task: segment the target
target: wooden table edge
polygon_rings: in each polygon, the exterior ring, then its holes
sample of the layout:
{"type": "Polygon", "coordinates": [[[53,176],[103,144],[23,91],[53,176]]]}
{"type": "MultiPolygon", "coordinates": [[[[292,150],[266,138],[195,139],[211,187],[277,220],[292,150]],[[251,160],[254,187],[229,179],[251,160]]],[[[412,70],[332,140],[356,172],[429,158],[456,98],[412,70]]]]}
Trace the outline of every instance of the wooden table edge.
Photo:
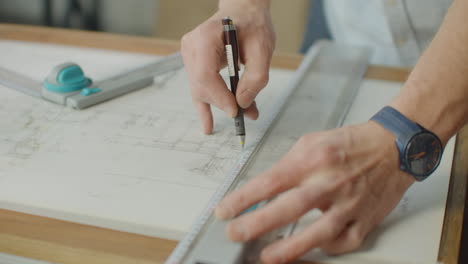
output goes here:
{"type": "MultiPolygon", "coordinates": [[[[149,37],[122,35],[110,33],[86,31],[44,27],[38,26],[28,26],[12,24],[4,24],[0,23],[0,39],[46,43],[104,49],[119,51],[150,54],[161,55],[165,55],[179,51],[180,47],[179,41],[161,39],[149,37]]],[[[367,72],[365,78],[393,81],[405,81],[409,73],[407,69],[371,65],[367,72]]],[[[276,53],[272,59],[272,66],[287,69],[296,69],[299,65],[302,58],[302,54],[290,53],[276,53]]]]}
{"type": "MultiPolygon", "coordinates": [[[[0,209],[0,251],[27,257],[62,263],[82,263],[84,257],[88,263],[112,263],[130,259],[136,263],[162,263],[176,245],[176,241],[162,239],[85,225],[49,218],[0,209]],[[87,259],[86,254],[94,255],[96,259],[87,259]]],[[[173,41],[147,37],[129,36],[108,33],[8,24],[0,24],[0,39],[16,40],[114,50],[119,51],[164,55],[179,51],[180,45],[178,41],[173,41]]],[[[464,129],[457,136],[452,172],[439,254],[439,260],[447,264],[453,264],[458,263],[463,216],[465,205],[468,165],[464,162],[468,149],[468,129],[464,129]]],[[[407,69],[371,65],[368,69],[365,78],[401,82],[405,81],[409,73],[407,69]]],[[[291,69],[297,68],[302,58],[300,54],[275,53],[272,60],[272,67],[291,69]]]]}

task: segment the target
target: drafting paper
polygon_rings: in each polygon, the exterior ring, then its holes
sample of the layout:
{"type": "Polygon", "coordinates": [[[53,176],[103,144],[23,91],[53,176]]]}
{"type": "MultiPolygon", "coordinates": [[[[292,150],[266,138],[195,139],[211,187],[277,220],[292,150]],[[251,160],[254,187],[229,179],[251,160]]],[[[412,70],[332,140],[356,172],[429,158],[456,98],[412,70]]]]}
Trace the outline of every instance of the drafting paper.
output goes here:
{"type": "MultiPolygon", "coordinates": [[[[206,136],[201,133],[200,123],[191,99],[188,81],[184,69],[155,79],[155,85],[112,100],[84,110],[73,110],[22,94],[8,88],[0,88],[0,207],[77,222],[159,237],[178,239],[185,233],[236,160],[241,150],[238,139],[234,133],[234,121],[219,110],[214,109],[215,130],[213,135],[206,136]]],[[[37,80],[42,80],[54,66],[65,61],[76,61],[92,79],[99,80],[153,61],[157,57],[91,49],[6,41],[0,41],[1,66],[27,75],[37,80]]],[[[261,111],[259,120],[254,122],[246,120],[247,140],[254,138],[267,113],[271,111],[292,76],[292,71],[273,69],[270,84],[258,98],[257,103],[261,111]]]]}

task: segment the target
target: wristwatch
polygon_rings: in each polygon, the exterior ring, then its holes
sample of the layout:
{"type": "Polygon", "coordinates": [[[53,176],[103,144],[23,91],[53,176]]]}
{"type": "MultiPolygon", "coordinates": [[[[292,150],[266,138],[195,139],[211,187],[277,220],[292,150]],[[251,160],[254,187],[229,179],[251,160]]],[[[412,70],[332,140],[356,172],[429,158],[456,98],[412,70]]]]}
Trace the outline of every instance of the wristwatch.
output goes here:
{"type": "Polygon", "coordinates": [[[427,178],[439,165],[443,151],[443,147],[441,142],[437,135],[418,124],[412,121],[391,106],[385,106],[370,119],[375,121],[391,132],[396,138],[395,142],[399,153],[400,169],[412,175],[417,181],[421,181],[427,178]]]}

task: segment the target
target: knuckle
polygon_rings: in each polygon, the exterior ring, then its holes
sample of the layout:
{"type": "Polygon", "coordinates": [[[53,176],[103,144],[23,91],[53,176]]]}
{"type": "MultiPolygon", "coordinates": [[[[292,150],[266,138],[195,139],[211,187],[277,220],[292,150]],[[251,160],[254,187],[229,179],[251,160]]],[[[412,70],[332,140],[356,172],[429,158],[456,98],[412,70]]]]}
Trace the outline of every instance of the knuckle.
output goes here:
{"type": "Polygon", "coordinates": [[[352,251],[357,249],[362,245],[364,238],[364,237],[361,233],[357,228],[353,228],[355,229],[350,230],[347,240],[347,251],[352,251]]]}
{"type": "Polygon", "coordinates": [[[212,78],[212,71],[208,69],[205,67],[197,67],[194,72],[195,74],[195,78],[198,84],[202,85],[200,86],[205,86],[205,84],[209,82],[212,78]]]}
{"type": "Polygon", "coordinates": [[[242,208],[246,207],[249,200],[248,197],[248,195],[243,193],[240,193],[236,198],[233,203],[233,206],[237,208],[242,208]]]}
{"type": "Polygon", "coordinates": [[[343,224],[340,218],[334,217],[335,218],[331,218],[327,223],[324,229],[323,229],[326,234],[326,241],[335,237],[340,233],[343,228],[343,224]]]}
{"type": "Polygon", "coordinates": [[[312,208],[316,201],[316,197],[310,193],[307,189],[303,189],[302,191],[298,191],[297,197],[297,201],[294,204],[298,210],[302,213],[309,211],[312,208]]]}
{"type": "Polygon", "coordinates": [[[276,32],[275,31],[271,31],[271,41],[272,39],[271,44],[271,53],[272,55],[275,48],[276,48],[277,36],[276,32]]]}
{"type": "Polygon", "coordinates": [[[181,50],[182,56],[189,51],[194,50],[202,50],[213,45],[216,41],[216,40],[220,41],[220,37],[214,33],[219,31],[217,26],[213,22],[215,21],[208,21],[202,24],[201,24],[191,31],[183,35],[181,39],[181,50]]]}
{"type": "Polygon", "coordinates": [[[202,37],[204,40],[206,37],[207,36],[211,36],[215,33],[213,32],[219,32],[219,25],[216,21],[210,20],[202,24],[198,27],[197,32],[201,38],[202,37]]]}
{"type": "Polygon", "coordinates": [[[310,142],[311,138],[312,138],[311,134],[307,134],[302,136],[298,139],[298,140],[296,144],[296,146],[301,147],[305,145],[310,142]]]}
{"type": "Polygon", "coordinates": [[[255,76],[256,79],[255,79],[257,83],[263,87],[266,86],[269,81],[269,74],[267,70],[266,72],[260,73],[256,75],[255,76]]]}
{"type": "Polygon", "coordinates": [[[185,33],[182,37],[181,40],[181,44],[182,48],[184,48],[188,46],[186,45],[190,42],[189,38],[190,40],[190,31],[189,33],[185,33]]]}
{"type": "Polygon", "coordinates": [[[290,154],[292,161],[295,163],[297,170],[302,172],[303,173],[313,168],[313,164],[311,164],[311,161],[313,156],[310,155],[310,139],[308,135],[303,135],[305,136],[300,137],[295,146],[291,149],[290,154]]]}
{"type": "Polygon", "coordinates": [[[206,67],[198,67],[194,69],[193,74],[193,82],[199,87],[200,91],[205,91],[203,92],[210,93],[206,95],[212,95],[210,94],[214,92],[213,90],[209,88],[217,87],[213,85],[213,80],[214,80],[218,77],[215,75],[219,74],[206,67]]]}
{"type": "Polygon", "coordinates": [[[350,215],[353,214],[355,215],[361,208],[362,206],[361,200],[357,198],[353,198],[348,201],[348,205],[344,207],[344,211],[345,209],[350,215]]]}
{"type": "Polygon", "coordinates": [[[262,88],[268,83],[269,79],[269,73],[267,72],[254,72],[256,73],[251,73],[246,76],[249,81],[256,84],[258,87],[258,91],[262,88]]]}
{"type": "Polygon", "coordinates": [[[198,102],[201,101],[205,102],[207,98],[206,99],[204,88],[203,90],[203,86],[198,85],[194,84],[195,85],[191,85],[191,94],[194,101],[194,102],[198,102]]]}
{"type": "Polygon", "coordinates": [[[308,146],[315,145],[320,138],[320,133],[309,133],[300,137],[296,144],[299,146],[308,146]]]}
{"type": "Polygon", "coordinates": [[[194,41],[192,39],[193,37],[192,32],[187,32],[189,33],[184,34],[181,39],[181,53],[184,59],[187,59],[189,54],[190,54],[190,51],[193,50],[193,45],[190,44],[194,41]]]}
{"type": "Polygon", "coordinates": [[[266,191],[267,191],[267,195],[272,195],[277,193],[282,188],[283,184],[283,183],[280,177],[275,177],[269,176],[271,177],[267,177],[262,181],[264,181],[263,186],[264,186],[266,191]]]}
{"type": "Polygon", "coordinates": [[[344,159],[343,150],[342,152],[341,148],[335,145],[326,143],[317,148],[315,156],[318,164],[324,166],[335,166],[341,164],[344,159]]]}
{"type": "Polygon", "coordinates": [[[299,155],[302,153],[297,153],[299,154],[295,156],[295,162],[297,170],[302,173],[306,173],[311,169],[310,162],[311,164],[310,156],[308,155],[299,155]]]}

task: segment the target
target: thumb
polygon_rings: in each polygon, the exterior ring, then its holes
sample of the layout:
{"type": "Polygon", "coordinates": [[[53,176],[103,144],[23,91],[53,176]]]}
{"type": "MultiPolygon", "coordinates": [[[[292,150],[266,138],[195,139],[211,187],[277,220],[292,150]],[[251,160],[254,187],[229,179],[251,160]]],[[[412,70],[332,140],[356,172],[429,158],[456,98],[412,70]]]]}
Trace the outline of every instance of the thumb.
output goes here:
{"type": "Polygon", "coordinates": [[[259,92],[265,87],[269,79],[269,69],[271,58],[271,54],[259,45],[257,43],[255,46],[251,46],[243,52],[241,58],[244,63],[245,67],[244,73],[243,73],[238,85],[236,97],[238,103],[243,109],[248,108],[254,101],[259,92]]]}

